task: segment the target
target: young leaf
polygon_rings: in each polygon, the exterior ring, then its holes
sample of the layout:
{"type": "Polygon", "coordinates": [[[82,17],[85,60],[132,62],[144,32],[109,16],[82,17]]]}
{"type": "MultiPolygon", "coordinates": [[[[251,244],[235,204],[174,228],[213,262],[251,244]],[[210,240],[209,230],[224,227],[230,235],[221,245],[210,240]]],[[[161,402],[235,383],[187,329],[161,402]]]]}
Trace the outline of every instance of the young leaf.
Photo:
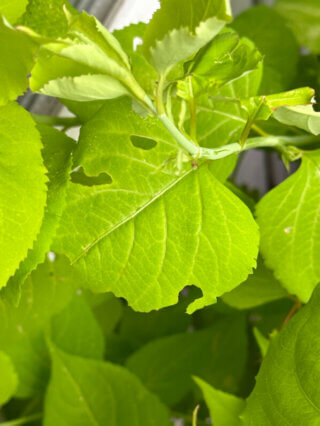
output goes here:
{"type": "Polygon", "coordinates": [[[265,357],[269,347],[269,341],[261,332],[258,328],[254,327],[253,332],[255,338],[261,352],[261,354],[264,358],[265,357]]]}
{"type": "Polygon", "coordinates": [[[68,255],[73,265],[86,274],[90,288],[96,291],[112,291],[115,295],[125,297],[135,310],[148,311],[173,304],[178,301],[178,293],[185,285],[194,284],[203,290],[203,298],[194,302],[189,312],[214,302],[217,296],[235,287],[247,277],[255,263],[258,241],[257,227],[247,207],[214,177],[217,161],[212,166],[204,165],[195,170],[189,162],[184,164],[181,174],[177,173],[174,159],[177,154],[177,145],[158,120],[151,117],[144,119],[132,112],[130,101],[125,100],[110,102],[82,128],[79,145],[75,157],[76,165],[81,166],[87,176],[98,176],[103,173],[111,176],[112,184],[90,186],[70,184],[68,205],[63,215],[54,250],[68,255]],[[148,145],[143,148],[136,144],[141,141],[148,145]],[[175,250],[179,246],[179,255],[175,250]],[[226,242],[221,246],[221,239],[226,242]]]}
{"type": "Polygon", "coordinates": [[[66,15],[62,7],[66,7],[69,12],[76,14],[77,12],[70,4],[67,0],[29,0],[28,5],[24,13],[19,20],[18,24],[29,28],[41,35],[49,37],[62,37],[66,35],[68,28],[68,24],[66,15]]]}
{"type": "Polygon", "coordinates": [[[0,298],[0,349],[5,351],[11,358],[19,378],[19,384],[15,396],[24,398],[43,393],[48,379],[50,363],[43,333],[51,317],[59,312],[68,304],[72,297],[77,283],[74,278],[74,274],[66,259],[59,259],[54,262],[47,262],[39,266],[37,270],[33,272],[22,287],[21,299],[18,307],[13,306],[6,298],[0,298]]]}
{"type": "Polygon", "coordinates": [[[46,394],[44,426],[68,426],[76,424],[80,426],[96,426],[100,425],[119,426],[137,425],[142,426],[170,426],[167,410],[157,398],[146,390],[135,376],[122,367],[116,366],[109,363],[70,356],[56,348],[52,348],[53,371],[50,383],[46,394]]]}
{"type": "Polygon", "coordinates": [[[242,36],[247,37],[253,41],[261,53],[264,57],[264,69],[263,78],[260,90],[260,94],[269,94],[291,89],[291,85],[297,74],[297,66],[299,55],[299,47],[294,36],[280,15],[274,10],[265,6],[258,6],[245,11],[236,18],[231,26],[242,36]],[[269,26],[272,22],[272,27],[269,26]]]}
{"type": "Polygon", "coordinates": [[[210,414],[212,421],[215,426],[240,426],[241,422],[239,416],[245,407],[245,401],[242,399],[231,394],[228,394],[211,386],[207,383],[198,377],[194,377],[194,380],[199,387],[202,391],[207,405],[209,409],[210,414]]]}
{"type": "Polygon", "coordinates": [[[215,325],[203,331],[189,332],[151,341],[129,357],[126,363],[127,368],[135,374],[148,386],[149,390],[157,394],[166,404],[173,405],[179,402],[189,392],[193,389],[192,375],[198,375],[205,378],[212,384],[227,391],[234,392],[238,391],[239,382],[243,374],[246,361],[247,342],[245,317],[241,314],[236,317],[230,316],[217,321],[215,325]]]}
{"type": "Polygon", "coordinates": [[[1,65],[0,72],[0,79],[1,83],[0,88],[0,106],[14,100],[24,92],[28,86],[28,75],[33,65],[35,55],[38,49],[35,43],[25,35],[8,26],[0,14],[0,61],[1,65]]]}
{"type": "Polygon", "coordinates": [[[276,0],[275,7],[277,11],[281,14],[291,28],[301,45],[310,49],[314,53],[320,53],[320,25],[319,21],[320,15],[320,6],[318,0],[276,0]]]}
{"type": "Polygon", "coordinates": [[[268,193],[258,204],[256,213],[261,232],[261,250],[267,265],[274,270],[276,276],[281,282],[288,292],[297,295],[303,302],[307,302],[320,278],[319,260],[320,256],[320,224],[319,217],[320,195],[319,187],[320,183],[320,150],[304,153],[301,166],[298,171],[277,187],[268,193]]]}
{"type": "Polygon", "coordinates": [[[231,12],[229,0],[211,0],[208,2],[199,2],[196,0],[191,0],[187,3],[183,0],[162,0],[160,9],[155,13],[146,30],[143,40],[143,51],[147,58],[160,74],[166,74],[168,70],[181,61],[190,57],[217,35],[220,31],[231,19],[231,12]]]}
{"type": "Polygon", "coordinates": [[[54,343],[62,350],[68,353],[85,358],[102,359],[104,350],[104,341],[102,331],[84,297],[80,295],[76,295],[69,304],[69,305],[51,320],[50,337],[54,343]]]}
{"type": "Polygon", "coordinates": [[[62,133],[55,129],[44,125],[38,125],[37,127],[41,135],[44,147],[42,153],[44,160],[44,164],[48,171],[48,188],[47,203],[43,220],[38,236],[31,250],[29,250],[27,257],[20,265],[14,276],[10,278],[7,291],[14,292],[19,296],[20,287],[28,275],[36,268],[38,264],[44,262],[46,253],[50,250],[51,243],[56,232],[65,204],[66,188],[69,177],[69,172],[71,164],[71,152],[74,147],[73,141],[62,133]]]}
{"type": "Polygon", "coordinates": [[[256,380],[256,385],[247,402],[247,406],[242,416],[243,421],[245,425],[284,425],[317,424],[319,421],[320,399],[319,387],[320,375],[318,356],[320,350],[319,331],[320,318],[319,316],[320,288],[318,285],[310,302],[286,325],[284,329],[272,338],[267,352],[256,380]]]}
{"type": "Polygon", "coordinates": [[[297,127],[317,136],[320,134],[320,113],[315,111],[311,105],[306,106],[300,105],[301,106],[282,107],[278,109],[274,112],[274,117],[280,122],[284,124],[297,127]]]}
{"type": "Polygon", "coordinates": [[[265,304],[266,303],[286,297],[286,293],[279,283],[274,277],[271,271],[265,267],[261,259],[258,262],[258,266],[253,275],[249,276],[247,280],[229,293],[222,296],[223,301],[234,308],[241,309],[248,309],[265,304]]]}
{"type": "Polygon", "coordinates": [[[10,276],[14,274],[20,263],[27,255],[28,249],[31,249],[39,231],[43,218],[46,199],[46,172],[41,155],[42,144],[40,136],[29,113],[15,103],[12,103],[6,106],[0,107],[0,143],[1,147],[0,184],[0,205],[1,221],[0,250],[1,254],[0,263],[0,288],[5,286],[10,276]],[[28,186],[28,191],[26,191],[26,182],[28,186]]]}
{"type": "Polygon", "coordinates": [[[5,352],[0,351],[0,374],[1,378],[0,385],[0,405],[4,405],[14,394],[16,390],[18,383],[18,378],[13,364],[11,360],[5,352]]]}

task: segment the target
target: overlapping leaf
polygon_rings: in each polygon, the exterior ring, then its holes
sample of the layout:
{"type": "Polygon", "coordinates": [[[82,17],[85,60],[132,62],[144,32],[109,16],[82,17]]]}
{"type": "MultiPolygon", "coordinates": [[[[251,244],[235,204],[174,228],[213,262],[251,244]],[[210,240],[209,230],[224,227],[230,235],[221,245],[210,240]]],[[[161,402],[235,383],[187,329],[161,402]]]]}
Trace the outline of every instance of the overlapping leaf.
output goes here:
{"type": "Polygon", "coordinates": [[[62,426],[78,425],[83,426],[129,426],[170,426],[167,410],[157,398],[146,390],[136,377],[124,368],[100,361],[86,359],[68,355],[52,347],[53,372],[46,396],[44,426],[54,426],[58,424],[62,426]]]}
{"type": "Polygon", "coordinates": [[[15,394],[20,397],[27,397],[43,393],[48,379],[50,364],[44,337],[44,331],[51,317],[63,309],[69,302],[74,294],[75,286],[79,285],[75,278],[73,271],[69,266],[65,258],[52,263],[48,261],[37,268],[26,281],[22,289],[21,298],[19,306],[15,307],[6,299],[0,298],[0,349],[6,352],[11,358],[19,378],[19,385],[15,394]]]}
{"type": "Polygon", "coordinates": [[[241,36],[247,37],[253,41],[264,57],[264,71],[262,83],[260,90],[260,94],[268,94],[275,93],[290,89],[293,81],[297,74],[297,66],[299,55],[299,48],[296,40],[290,29],[288,28],[284,19],[274,10],[265,6],[257,6],[246,11],[237,17],[231,25],[241,36]],[[272,23],[272,31],[269,24],[272,23]]]}
{"type": "Polygon", "coordinates": [[[320,266],[319,262],[320,254],[320,170],[320,150],[304,153],[301,166],[298,171],[277,187],[268,193],[260,202],[257,207],[257,218],[261,233],[261,250],[267,265],[274,270],[275,275],[289,292],[298,296],[303,302],[307,302],[320,279],[320,266]]]}
{"type": "Polygon", "coordinates": [[[1,179],[0,188],[0,217],[1,221],[0,242],[0,288],[5,286],[10,276],[14,274],[20,263],[27,255],[28,249],[32,248],[34,242],[40,229],[44,213],[46,201],[46,173],[41,154],[42,145],[40,136],[29,113],[15,103],[0,108],[0,141],[1,149],[0,172],[1,179]],[[26,192],[26,183],[29,187],[26,192]]]}
{"type": "Polygon", "coordinates": [[[242,416],[245,425],[271,425],[275,426],[309,424],[319,424],[320,396],[318,384],[320,379],[318,356],[320,350],[319,331],[320,318],[319,314],[320,290],[318,286],[310,303],[299,312],[281,332],[272,338],[265,358],[257,378],[257,382],[254,390],[248,400],[246,409],[242,416]]]}
{"type": "Polygon", "coordinates": [[[215,386],[231,392],[237,392],[239,388],[239,382],[244,372],[247,356],[247,342],[245,317],[239,314],[236,318],[232,316],[217,321],[211,328],[199,331],[183,333],[151,341],[127,359],[126,366],[145,383],[149,390],[155,393],[166,403],[170,405],[176,404],[193,389],[192,375],[199,375],[215,386]],[[233,354],[237,354],[236,359],[233,354]]]}
{"type": "Polygon", "coordinates": [[[320,5],[318,0],[277,0],[275,5],[276,9],[288,23],[297,38],[302,46],[309,48],[313,53],[320,53],[320,5]]]}
{"type": "Polygon", "coordinates": [[[210,0],[206,2],[194,0],[186,2],[182,0],[161,0],[161,7],[154,15],[148,26],[144,37],[143,50],[146,56],[159,73],[165,73],[177,63],[190,57],[217,35],[220,31],[231,19],[231,12],[229,0],[210,0]]]}
{"type": "Polygon", "coordinates": [[[284,124],[297,127],[317,136],[320,134],[320,113],[315,111],[311,105],[306,106],[304,105],[299,105],[301,106],[282,107],[275,111],[274,116],[278,121],[284,124]]]}
{"type": "Polygon", "coordinates": [[[42,140],[44,146],[42,153],[44,160],[44,164],[48,171],[48,176],[49,180],[48,185],[47,203],[43,220],[39,233],[33,247],[28,253],[27,257],[21,264],[14,276],[10,278],[8,285],[5,291],[10,299],[16,302],[19,298],[20,288],[26,277],[36,268],[38,264],[43,262],[46,254],[50,249],[51,243],[57,229],[61,215],[65,205],[65,192],[69,176],[69,171],[71,164],[71,152],[74,145],[72,140],[57,130],[43,125],[38,125],[38,130],[41,132],[42,140]]]}
{"type": "Polygon", "coordinates": [[[130,102],[123,100],[110,103],[82,128],[79,146],[75,154],[76,165],[82,166],[88,176],[110,175],[112,184],[88,186],[71,183],[68,195],[69,201],[63,216],[54,250],[68,255],[73,265],[82,271],[87,278],[91,288],[96,291],[111,291],[119,296],[125,297],[135,310],[148,311],[176,303],[179,291],[186,285],[194,284],[202,289],[203,298],[195,301],[189,311],[214,302],[217,296],[235,287],[247,277],[255,263],[258,240],[257,228],[247,207],[219,182],[215,175],[227,178],[224,170],[219,170],[219,162],[201,165],[196,171],[189,162],[184,164],[182,172],[178,173],[174,160],[177,153],[177,144],[155,118],[144,119],[132,112],[130,102]]]}
{"type": "Polygon", "coordinates": [[[37,51],[37,47],[35,43],[25,35],[16,31],[5,24],[2,16],[0,14],[0,61],[1,65],[0,72],[0,79],[1,83],[0,90],[0,106],[6,104],[10,101],[15,100],[18,96],[22,95],[28,86],[28,75],[30,72],[33,65],[34,57],[37,51]]]}

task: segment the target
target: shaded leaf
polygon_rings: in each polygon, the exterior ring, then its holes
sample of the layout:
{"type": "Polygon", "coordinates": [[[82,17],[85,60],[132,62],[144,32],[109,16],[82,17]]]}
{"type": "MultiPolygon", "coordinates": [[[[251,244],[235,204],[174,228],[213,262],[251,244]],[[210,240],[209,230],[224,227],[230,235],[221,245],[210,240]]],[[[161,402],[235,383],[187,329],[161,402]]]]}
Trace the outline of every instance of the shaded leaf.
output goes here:
{"type": "Polygon", "coordinates": [[[198,386],[199,386],[203,393],[204,398],[209,409],[210,414],[212,421],[215,426],[240,426],[241,422],[239,416],[243,410],[245,406],[245,401],[231,394],[228,394],[211,386],[207,383],[198,377],[194,377],[194,380],[198,386]]]}
{"type": "Polygon", "coordinates": [[[52,348],[53,369],[51,379],[46,396],[44,426],[56,425],[67,426],[76,424],[80,426],[98,425],[123,426],[133,425],[140,426],[170,426],[167,409],[159,402],[157,398],[146,390],[135,376],[123,368],[109,363],[81,358],[68,355],[55,348],[52,348]]]}
{"type": "Polygon", "coordinates": [[[0,351],[0,374],[1,378],[0,383],[0,405],[4,405],[14,394],[16,390],[18,383],[18,378],[13,364],[11,360],[5,352],[0,351]]]}
{"type": "Polygon", "coordinates": [[[274,117],[280,122],[287,125],[297,127],[317,136],[320,134],[320,113],[315,111],[311,105],[306,106],[300,105],[301,106],[282,107],[278,109],[274,112],[274,117]]]}

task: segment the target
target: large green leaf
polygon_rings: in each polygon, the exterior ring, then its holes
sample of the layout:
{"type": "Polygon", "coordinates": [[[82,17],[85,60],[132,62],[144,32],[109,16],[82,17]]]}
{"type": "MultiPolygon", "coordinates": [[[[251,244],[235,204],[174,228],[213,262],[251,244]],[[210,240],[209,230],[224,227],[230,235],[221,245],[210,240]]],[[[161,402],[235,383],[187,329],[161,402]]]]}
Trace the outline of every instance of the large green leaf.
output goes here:
{"type": "Polygon", "coordinates": [[[226,179],[225,170],[219,170],[219,162],[200,165],[196,171],[190,162],[184,163],[181,173],[177,170],[174,159],[177,154],[177,145],[158,120],[151,117],[144,119],[132,112],[130,101],[124,100],[110,102],[91,120],[82,129],[78,149],[75,153],[75,164],[82,167],[88,176],[111,176],[112,184],[88,186],[79,184],[70,184],[68,195],[69,202],[65,210],[54,247],[56,251],[68,255],[73,265],[82,271],[91,289],[100,292],[111,291],[118,296],[125,297],[135,310],[148,311],[173,304],[178,301],[178,293],[185,285],[194,284],[202,289],[203,297],[191,305],[189,312],[215,302],[216,297],[233,288],[246,279],[255,264],[258,241],[257,227],[247,207],[214,176],[215,171],[226,179]]]}
{"type": "Polygon", "coordinates": [[[320,53],[320,5],[318,0],[276,0],[275,8],[279,12],[288,23],[302,46],[309,48],[313,53],[320,53]]]}
{"type": "Polygon", "coordinates": [[[0,16],[0,61],[1,65],[0,72],[0,79],[1,83],[0,88],[0,106],[6,104],[10,101],[15,100],[18,96],[22,95],[28,86],[28,74],[30,73],[34,60],[34,56],[37,51],[37,47],[35,43],[25,35],[6,25],[1,14],[0,16]]]}
{"type": "Polygon", "coordinates": [[[85,359],[68,355],[55,348],[52,348],[53,369],[51,379],[46,396],[44,426],[68,426],[72,425],[85,426],[166,426],[170,424],[166,408],[160,403],[158,399],[144,388],[137,378],[124,368],[100,361],[85,359]]]}
{"type": "Polygon", "coordinates": [[[48,188],[47,203],[43,220],[39,233],[33,247],[29,252],[25,260],[21,263],[19,268],[13,277],[9,280],[8,287],[3,290],[10,292],[10,296],[13,300],[19,298],[19,290],[21,285],[28,275],[36,268],[38,264],[44,262],[46,253],[50,250],[51,243],[58,227],[60,218],[65,205],[65,193],[68,180],[71,163],[71,152],[74,146],[73,141],[61,132],[53,128],[43,125],[38,125],[37,127],[41,134],[42,140],[44,147],[42,151],[45,166],[48,171],[48,188]]]}
{"type": "Polygon", "coordinates": [[[42,222],[46,200],[46,172],[41,155],[42,144],[40,136],[29,113],[15,103],[0,107],[0,141],[1,149],[0,172],[0,212],[1,222],[0,245],[0,288],[5,286],[10,276],[14,274],[20,263],[27,255],[28,249],[32,248],[33,243],[37,236],[42,222]],[[26,190],[26,183],[29,188],[26,190]]]}
{"type": "Polygon", "coordinates": [[[11,360],[6,353],[0,351],[0,373],[1,377],[0,384],[0,405],[4,404],[12,397],[16,390],[18,383],[18,378],[11,360]]]}
{"type": "Polygon", "coordinates": [[[257,6],[246,11],[237,17],[231,25],[241,36],[247,37],[253,41],[261,53],[265,55],[264,62],[264,70],[262,84],[260,90],[261,94],[277,93],[285,90],[292,89],[291,85],[297,73],[297,66],[299,55],[299,47],[292,33],[281,16],[274,10],[265,6],[257,6]],[[272,28],[269,24],[272,23],[272,28]]]}
{"type": "Polygon", "coordinates": [[[193,389],[192,375],[197,375],[205,377],[207,381],[221,389],[232,392],[237,392],[240,380],[244,371],[247,353],[246,324],[244,315],[225,317],[218,321],[211,328],[200,331],[184,333],[151,341],[128,358],[126,366],[145,383],[149,390],[159,395],[165,403],[172,405],[177,403],[193,389]]]}
{"type": "Polygon", "coordinates": [[[204,398],[209,409],[210,415],[214,425],[217,426],[240,426],[241,422],[239,416],[243,410],[245,406],[245,401],[231,394],[228,394],[211,386],[200,378],[196,377],[194,379],[197,384],[201,389],[203,393],[204,398]]]}
{"type": "Polygon", "coordinates": [[[51,317],[59,312],[68,304],[72,297],[77,284],[72,270],[64,258],[54,262],[47,262],[39,266],[37,270],[33,272],[22,287],[21,299],[18,307],[13,306],[7,299],[0,298],[0,349],[5,351],[11,358],[19,378],[19,385],[15,395],[19,397],[27,397],[43,393],[48,379],[50,364],[43,333],[51,317]]]}
{"type": "Polygon", "coordinates": [[[257,378],[256,385],[248,400],[243,419],[245,425],[299,426],[303,424],[310,425],[319,425],[320,393],[319,387],[320,375],[319,353],[320,349],[319,331],[320,317],[319,305],[320,301],[320,287],[317,287],[311,300],[290,322],[281,332],[272,338],[266,355],[257,378]]]}
{"type": "Polygon", "coordinates": [[[191,0],[186,3],[184,0],[162,0],[160,9],[156,11],[146,30],[143,40],[143,50],[146,56],[159,73],[163,73],[181,61],[190,57],[217,35],[227,22],[231,20],[231,13],[229,0],[209,0],[205,2],[195,0],[191,0]]]}
{"type": "Polygon", "coordinates": [[[258,203],[256,215],[261,232],[261,250],[267,265],[274,270],[275,275],[289,292],[296,295],[304,302],[308,301],[314,288],[318,284],[320,277],[320,266],[319,262],[320,254],[320,222],[319,218],[320,196],[320,151],[304,152],[302,164],[298,171],[277,187],[271,191],[258,203]]]}

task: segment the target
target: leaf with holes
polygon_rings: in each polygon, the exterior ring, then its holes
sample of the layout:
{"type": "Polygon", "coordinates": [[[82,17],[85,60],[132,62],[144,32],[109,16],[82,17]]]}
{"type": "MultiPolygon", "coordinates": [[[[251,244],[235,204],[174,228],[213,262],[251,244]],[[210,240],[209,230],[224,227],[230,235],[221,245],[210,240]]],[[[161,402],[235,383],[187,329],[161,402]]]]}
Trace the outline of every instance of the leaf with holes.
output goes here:
{"type": "Polygon", "coordinates": [[[112,183],[108,185],[92,185],[70,184],[68,196],[69,202],[63,215],[54,248],[57,252],[67,254],[73,265],[83,272],[87,278],[89,287],[95,291],[111,291],[118,296],[125,297],[135,310],[148,311],[177,303],[179,291],[189,284],[195,284],[203,290],[203,297],[189,306],[189,312],[216,301],[216,297],[235,287],[245,279],[255,265],[258,242],[258,231],[249,209],[218,180],[220,176],[226,178],[225,170],[219,170],[219,161],[200,165],[196,171],[190,162],[184,163],[183,170],[179,173],[174,162],[179,147],[155,117],[144,119],[132,112],[129,100],[111,102],[82,128],[79,145],[75,153],[75,164],[83,167],[84,172],[90,177],[105,173],[111,176],[112,183]]]}
{"type": "Polygon", "coordinates": [[[276,276],[289,293],[297,295],[303,302],[307,302],[320,279],[320,190],[320,150],[310,152],[304,152],[302,163],[298,171],[277,187],[268,193],[258,204],[256,213],[261,232],[261,250],[267,265],[274,270],[276,276]]]}

